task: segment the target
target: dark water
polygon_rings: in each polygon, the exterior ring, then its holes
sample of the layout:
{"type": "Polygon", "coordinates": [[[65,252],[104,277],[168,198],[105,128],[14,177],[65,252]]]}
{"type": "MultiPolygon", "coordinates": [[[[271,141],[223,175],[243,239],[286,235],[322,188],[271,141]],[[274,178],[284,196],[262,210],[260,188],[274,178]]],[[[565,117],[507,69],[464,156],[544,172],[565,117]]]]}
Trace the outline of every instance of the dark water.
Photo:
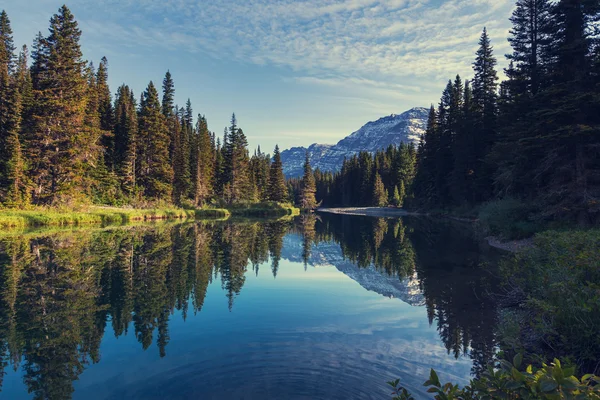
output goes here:
{"type": "Polygon", "coordinates": [[[490,359],[495,345],[495,305],[485,295],[494,289],[493,256],[467,227],[421,219],[382,219],[362,217],[319,215],[286,221],[198,223],[112,228],[27,234],[0,238],[0,314],[1,398],[12,399],[390,399],[387,381],[398,377],[418,398],[426,397],[421,386],[432,366],[442,378],[464,383],[490,359]]]}

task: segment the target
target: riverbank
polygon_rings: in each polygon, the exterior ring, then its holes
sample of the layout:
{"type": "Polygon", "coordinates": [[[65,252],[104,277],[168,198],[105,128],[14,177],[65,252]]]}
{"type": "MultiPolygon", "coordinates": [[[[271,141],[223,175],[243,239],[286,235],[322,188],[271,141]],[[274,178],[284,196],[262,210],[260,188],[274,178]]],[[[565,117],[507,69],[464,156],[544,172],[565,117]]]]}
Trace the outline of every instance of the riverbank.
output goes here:
{"type": "Polygon", "coordinates": [[[410,212],[403,209],[398,208],[378,207],[348,207],[346,208],[320,208],[316,210],[319,212],[346,215],[368,216],[377,217],[399,217],[409,215],[421,215],[419,214],[410,212]]]}
{"type": "Polygon", "coordinates": [[[0,210],[0,229],[31,228],[48,226],[55,227],[66,226],[123,224],[142,221],[201,219],[226,219],[232,216],[245,217],[271,217],[294,216],[300,214],[300,210],[290,205],[275,203],[256,203],[258,204],[236,205],[226,208],[183,209],[171,207],[143,209],[91,206],[87,208],[78,210],[66,210],[37,208],[29,210],[18,210],[10,209],[0,210]]]}
{"type": "Polygon", "coordinates": [[[169,220],[195,218],[195,210],[187,210],[175,208],[133,209],[106,207],[91,207],[84,210],[70,210],[44,209],[40,208],[31,210],[0,210],[0,228],[26,228],[28,227],[82,225],[91,224],[121,224],[139,221],[169,220]]]}

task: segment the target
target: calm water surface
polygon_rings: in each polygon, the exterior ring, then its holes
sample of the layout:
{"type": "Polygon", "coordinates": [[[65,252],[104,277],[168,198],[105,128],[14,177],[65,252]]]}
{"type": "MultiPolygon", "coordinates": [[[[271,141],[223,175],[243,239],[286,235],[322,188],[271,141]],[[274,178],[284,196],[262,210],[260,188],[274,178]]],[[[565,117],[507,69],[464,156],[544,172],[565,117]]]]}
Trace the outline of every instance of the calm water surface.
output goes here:
{"type": "Polygon", "coordinates": [[[493,288],[493,253],[476,239],[469,228],[422,219],[384,219],[348,216],[321,215],[301,217],[295,220],[263,222],[250,221],[158,225],[16,235],[0,239],[0,313],[1,399],[390,399],[386,381],[399,377],[419,398],[426,398],[421,386],[432,366],[442,378],[464,383],[488,361],[494,349],[495,305],[485,297],[493,288]]]}

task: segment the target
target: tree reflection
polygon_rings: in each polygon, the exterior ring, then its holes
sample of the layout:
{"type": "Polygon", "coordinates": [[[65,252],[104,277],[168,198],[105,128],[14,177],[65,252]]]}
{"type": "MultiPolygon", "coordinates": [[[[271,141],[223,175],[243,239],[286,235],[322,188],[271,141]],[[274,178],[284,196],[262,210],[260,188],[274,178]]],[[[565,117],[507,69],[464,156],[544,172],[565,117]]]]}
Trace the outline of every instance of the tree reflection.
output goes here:
{"type": "Polygon", "coordinates": [[[472,227],[449,222],[445,223],[424,218],[387,219],[338,215],[327,215],[317,224],[315,242],[332,240],[339,243],[344,257],[363,268],[372,266],[381,272],[402,279],[416,275],[425,299],[430,324],[436,324],[440,337],[449,353],[457,357],[468,355],[473,359],[473,373],[478,374],[483,371],[494,355],[497,342],[495,333],[497,312],[495,303],[491,295],[496,289],[493,275],[495,260],[482,245],[472,227]]]}
{"type": "Polygon", "coordinates": [[[204,222],[176,225],[161,225],[17,236],[0,240],[0,389],[6,368],[23,369],[25,383],[35,399],[69,399],[73,391],[73,383],[89,363],[100,362],[100,343],[108,327],[117,338],[132,331],[144,350],[156,344],[160,357],[166,356],[170,339],[169,323],[176,313],[183,318],[202,311],[209,284],[214,281],[221,283],[229,309],[233,310],[236,299],[242,292],[248,272],[259,275],[259,265],[270,265],[273,277],[277,277],[286,234],[291,231],[301,236],[298,254],[307,267],[318,253],[320,243],[338,243],[345,259],[363,268],[374,268],[381,273],[400,279],[418,276],[431,324],[436,324],[441,338],[449,352],[458,357],[466,353],[473,358],[476,372],[489,361],[495,346],[495,305],[486,294],[494,288],[490,276],[480,265],[485,261],[476,240],[451,227],[416,219],[407,220],[340,216],[317,216],[309,213],[295,220],[280,220],[265,222],[204,222]]]}

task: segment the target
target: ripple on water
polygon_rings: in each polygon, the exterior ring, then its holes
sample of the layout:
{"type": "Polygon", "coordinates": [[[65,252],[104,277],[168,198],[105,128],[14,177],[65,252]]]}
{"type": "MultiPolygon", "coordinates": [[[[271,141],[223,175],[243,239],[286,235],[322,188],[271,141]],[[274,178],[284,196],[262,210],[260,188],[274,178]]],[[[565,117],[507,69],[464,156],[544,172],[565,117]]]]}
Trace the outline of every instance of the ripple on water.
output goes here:
{"type": "Polygon", "coordinates": [[[111,398],[144,399],[313,399],[389,399],[390,390],[385,382],[393,377],[400,377],[416,394],[423,393],[421,387],[423,371],[414,360],[398,358],[398,354],[394,354],[395,364],[384,354],[373,352],[377,346],[367,348],[367,343],[356,344],[331,342],[327,343],[300,340],[271,343],[249,343],[243,346],[238,345],[199,354],[196,361],[189,362],[195,355],[187,355],[185,362],[174,360],[174,368],[148,375],[115,389],[111,398]]]}

